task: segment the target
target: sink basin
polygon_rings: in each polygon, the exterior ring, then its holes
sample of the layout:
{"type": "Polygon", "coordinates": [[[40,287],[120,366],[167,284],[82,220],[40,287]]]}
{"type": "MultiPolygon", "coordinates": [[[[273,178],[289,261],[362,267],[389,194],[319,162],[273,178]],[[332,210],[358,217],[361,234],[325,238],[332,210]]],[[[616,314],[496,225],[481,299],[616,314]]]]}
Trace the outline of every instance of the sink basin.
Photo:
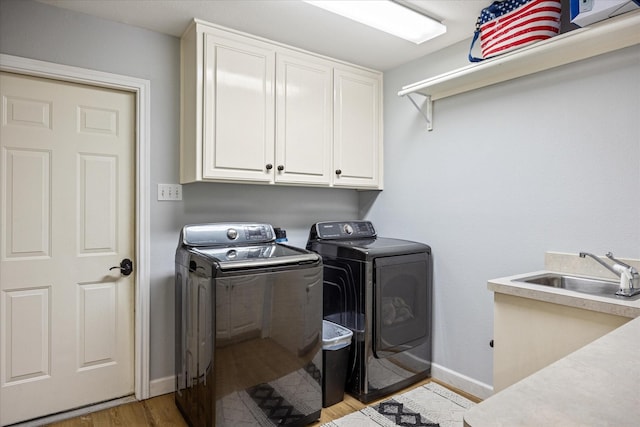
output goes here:
{"type": "Polygon", "coordinates": [[[538,275],[521,278],[515,281],[545,286],[565,289],[581,293],[604,297],[626,300],[635,300],[640,298],[640,294],[631,297],[621,296],[615,294],[619,287],[619,282],[610,280],[584,277],[551,273],[546,273],[538,275]]]}

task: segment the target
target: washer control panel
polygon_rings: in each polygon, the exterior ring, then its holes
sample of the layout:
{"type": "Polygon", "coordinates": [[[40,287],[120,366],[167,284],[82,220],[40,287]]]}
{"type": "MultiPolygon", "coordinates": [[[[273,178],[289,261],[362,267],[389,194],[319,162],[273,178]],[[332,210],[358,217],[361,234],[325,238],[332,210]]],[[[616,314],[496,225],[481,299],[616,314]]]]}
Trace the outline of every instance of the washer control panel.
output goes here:
{"type": "Polygon", "coordinates": [[[371,222],[367,221],[333,221],[331,222],[322,222],[315,224],[312,233],[318,239],[351,239],[374,238],[376,237],[376,232],[371,222]]]}
{"type": "Polygon", "coordinates": [[[266,243],[271,242],[275,240],[275,233],[271,224],[257,223],[214,223],[212,224],[201,224],[185,226],[182,231],[182,243],[188,246],[205,246],[228,245],[236,245],[266,243]]]}

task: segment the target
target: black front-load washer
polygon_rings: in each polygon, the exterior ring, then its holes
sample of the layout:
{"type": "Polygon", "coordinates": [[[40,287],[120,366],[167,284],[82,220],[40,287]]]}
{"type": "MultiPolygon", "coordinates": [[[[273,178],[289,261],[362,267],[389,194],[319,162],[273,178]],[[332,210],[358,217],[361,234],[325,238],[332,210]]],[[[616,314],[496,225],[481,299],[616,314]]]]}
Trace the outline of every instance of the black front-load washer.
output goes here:
{"type": "Polygon", "coordinates": [[[323,318],[352,329],[353,333],[346,390],[360,400],[365,403],[398,390],[429,376],[431,368],[432,330],[432,265],[431,248],[425,244],[404,240],[378,237],[372,223],[368,221],[338,221],[315,223],[311,228],[306,248],[321,255],[323,260],[323,318]]]}

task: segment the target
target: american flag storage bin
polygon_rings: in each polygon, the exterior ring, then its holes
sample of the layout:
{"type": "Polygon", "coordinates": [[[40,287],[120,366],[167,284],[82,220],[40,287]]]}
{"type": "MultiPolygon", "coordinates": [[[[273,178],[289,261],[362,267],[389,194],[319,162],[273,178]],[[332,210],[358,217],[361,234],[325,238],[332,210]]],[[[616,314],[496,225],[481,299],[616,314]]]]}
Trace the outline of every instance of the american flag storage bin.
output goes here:
{"type": "Polygon", "coordinates": [[[483,59],[485,59],[517,49],[535,42],[553,37],[559,33],[561,18],[561,0],[507,0],[505,1],[495,1],[489,6],[483,9],[476,25],[475,43],[479,31],[480,37],[480,45],[483,59]]]}

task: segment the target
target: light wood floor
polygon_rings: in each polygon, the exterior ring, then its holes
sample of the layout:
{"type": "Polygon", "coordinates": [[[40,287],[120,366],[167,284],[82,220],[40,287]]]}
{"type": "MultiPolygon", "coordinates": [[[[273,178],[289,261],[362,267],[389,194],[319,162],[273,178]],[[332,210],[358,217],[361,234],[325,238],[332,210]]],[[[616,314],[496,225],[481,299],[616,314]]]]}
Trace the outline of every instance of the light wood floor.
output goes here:
{"type": "MultiPolygon", "coordinates": [[[[122,426],[148,426],[157,427],[164,426],[187,427],[186,423],[175,405],[173,394],[167,394],[143,401],[129,403],[66,420],[46,425],[52,427],[95,427],[122,426]]],[[[365,405],[346,393],[344,401],[327,408],[323,408],[320,420],[310,425],[317,426],[351,413],[390,397],[390,395],[365,405]]],[[[477,398],[445,384],[439,383],[475,402],[480,402],[477,398]]],[[[400,393],[427,383],[433,380],[426,379],[399,392],[400,393]]]]}

